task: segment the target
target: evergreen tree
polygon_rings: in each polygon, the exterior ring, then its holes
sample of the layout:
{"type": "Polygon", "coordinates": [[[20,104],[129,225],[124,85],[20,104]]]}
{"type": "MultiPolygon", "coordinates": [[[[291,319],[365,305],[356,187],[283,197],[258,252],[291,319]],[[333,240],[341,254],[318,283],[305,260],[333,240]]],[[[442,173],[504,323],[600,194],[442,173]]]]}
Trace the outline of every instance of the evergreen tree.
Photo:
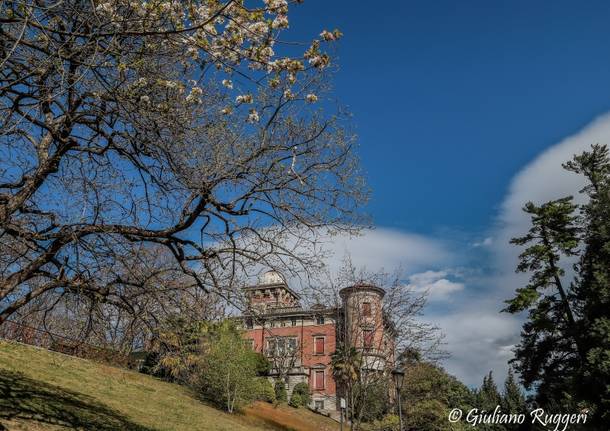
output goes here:
{"type": "Polygon", "coordinates": [[[499,392],[496,384],[493,378],[492,370],[489,374],[484,377],[482,385],[480,389],[477,393],[477,403],[480,409],[484,410],[488,412],[492,412],[496,407],[501,405],[502,398],[499,392]]]}
{"type": "Polygon", "coordinates": [[[594,421],[601,427],[610,422],[610,156],[607,146],[594,145],[591,152],[585,152],[575,157],[563,166],[568,170],[585,176],[588,182],[582,192],[588,196],[588,201],[580,209],[580,216],[583,221],[582,232],[583,252],[575,268],[577,275],[575,286],[580,315],[582,320],[583,348],[586,352],[586,356],[579,381],[578,399],[583,401],[580,407],[585,406],[594,409],[594,421]]]}
{"type": "MultiPolygon", "coordinates": [[[[482,385],[476,393],[475,400],[476,406],[480,413],[487,413],[492,414],[497,407],[501,408],[502,398],[494,381],[492,371],[490,371],[488,375],[484,376],[482,385]]],[[[477,424],[477,429],[485,431],[505,431],[504,425],[498,424],[477,424]]]]}
{"type": "Polygon", "coordinates": [[[532,273],[529,284],[519,289],[504,311],[514,313],[529,310],[528,319],[523,327],[521,343],[516,348],[515,365],[526,388],[537,388],[535,401],[548,410],[569,411],[590,410],[588,429],[606,430],[610,417],[610,156],[606,146],[594,145],[591,151],[576,156],[563,167],[586,178],[586,186],[580,191],[587,196],[584,205],[573,204],[571,196],[538,206],[528,202],[524,209],[531,217],[532,226],[526,235],[512,240],[513,244],[525,246],[517,270],[532,273]],[[565,270],[575,259],[575,264],[568,275],[565,270]]]}
{"type": "MultiPolygon", "coordinates": [[[[509,369],[507,377],[505,381],[501,404],[503,412],[509,414],[526,414],[526,400],[514,376],[512,369],[509,369]]],[[[508,431],[515,431],[527,429],[526,427],[518,424],[506,424],[504,428],[508,431]]]]}
{"type": "Polygon", "coordinates": [[[540,206],[531,203],[526,204],[524,211],[530,214],[532,226],[527,235],[511,240],[513,244],[528,246],[521,254],[517,271],[532,273],[529,284],[523,288],[518,289],[515,297],[507,302],[509,306],[504,310],[513,313],[529,310],[529,316],[523,327],[520,343],[515,350],[515,366],[527,388],[538,385],[537,401],[543,405],[557,404],[563,409],[573,409],[570,398],[565,395],[574,392],[576,379],[583,362],[581,331],[575,316],[575,295],[572,284],[566,285],[563,279],[565,271],[562,265],[562,259],[576,255],[578,243],[578,230],[575,212],[576,207],[572,202],[572,197],[548,202],[540,206]]]}

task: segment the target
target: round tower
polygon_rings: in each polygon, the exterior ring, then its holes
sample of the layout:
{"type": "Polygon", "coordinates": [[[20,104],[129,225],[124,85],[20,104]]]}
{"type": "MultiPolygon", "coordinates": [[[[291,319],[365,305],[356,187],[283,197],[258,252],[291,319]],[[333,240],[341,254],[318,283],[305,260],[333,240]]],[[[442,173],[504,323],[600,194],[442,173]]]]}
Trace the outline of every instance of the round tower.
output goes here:
{"type": "Polygon", "coordinates": [[[343,304],[344,318],[343,335],[346,345],[357,348],[362,353],[363,369],[383,371],[386,367],[386,362],[389,356],[388,332],[386,328],[382,302],[385,292],[382,288],[368,283],[361,283],[341,289],[339,293],[343,304]]]}

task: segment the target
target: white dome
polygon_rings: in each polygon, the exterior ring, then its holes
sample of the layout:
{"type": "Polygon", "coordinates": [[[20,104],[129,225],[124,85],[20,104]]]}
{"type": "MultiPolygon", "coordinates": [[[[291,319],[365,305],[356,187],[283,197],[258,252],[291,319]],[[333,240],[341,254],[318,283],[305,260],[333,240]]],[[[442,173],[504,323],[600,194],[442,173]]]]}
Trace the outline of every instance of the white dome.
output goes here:
{"type": "Polygon", "coordinates": [[[259,277],[259,284],[265,285],[268,284],[285,284],[285,280],[281,274],[275,271],[271,270],[266,272],[259,277]]]}

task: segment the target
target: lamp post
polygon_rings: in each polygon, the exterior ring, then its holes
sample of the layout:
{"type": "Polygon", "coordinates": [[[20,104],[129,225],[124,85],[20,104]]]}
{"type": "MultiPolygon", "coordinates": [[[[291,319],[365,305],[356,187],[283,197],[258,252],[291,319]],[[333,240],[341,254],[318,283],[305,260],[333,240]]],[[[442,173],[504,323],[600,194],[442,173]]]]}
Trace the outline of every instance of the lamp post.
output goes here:
{"type": "Polygon", "coordinates": [[[341,397],[340,400],[340,430],[343,431],[344,411],[345,413],[346,405],[346,401],[345,399],[341,397]]]}
{"type": "Polygon", "coordinates": [[[404,371],[396,367],[392,372],[392,374],[394,381],[397,393],[398,410],[399,416],[399,431],[403,431],[403,427],[402,410],[400,390],[402,387],[404,379],[404,371]]]}

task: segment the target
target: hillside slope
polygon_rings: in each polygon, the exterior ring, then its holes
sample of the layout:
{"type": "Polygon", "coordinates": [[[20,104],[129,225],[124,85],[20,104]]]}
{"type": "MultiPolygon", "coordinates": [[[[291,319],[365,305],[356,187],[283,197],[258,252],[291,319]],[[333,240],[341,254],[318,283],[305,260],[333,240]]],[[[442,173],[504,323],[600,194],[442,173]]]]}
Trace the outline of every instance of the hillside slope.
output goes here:
{"type": "Polygon", "coordinates": [[[244,415],[230,415],[199,402],[186,388],[161,381],[152,377],[32,347],[0,340],[0,429],[43,431],[85,430],[108,431],[198,430],[205,431],[314,430],[337,430],[337,424],[333,421],[303,409],[298,410],[287,407],[274,408],[270,405],[262,403],[249,408],[244,415]]]}

